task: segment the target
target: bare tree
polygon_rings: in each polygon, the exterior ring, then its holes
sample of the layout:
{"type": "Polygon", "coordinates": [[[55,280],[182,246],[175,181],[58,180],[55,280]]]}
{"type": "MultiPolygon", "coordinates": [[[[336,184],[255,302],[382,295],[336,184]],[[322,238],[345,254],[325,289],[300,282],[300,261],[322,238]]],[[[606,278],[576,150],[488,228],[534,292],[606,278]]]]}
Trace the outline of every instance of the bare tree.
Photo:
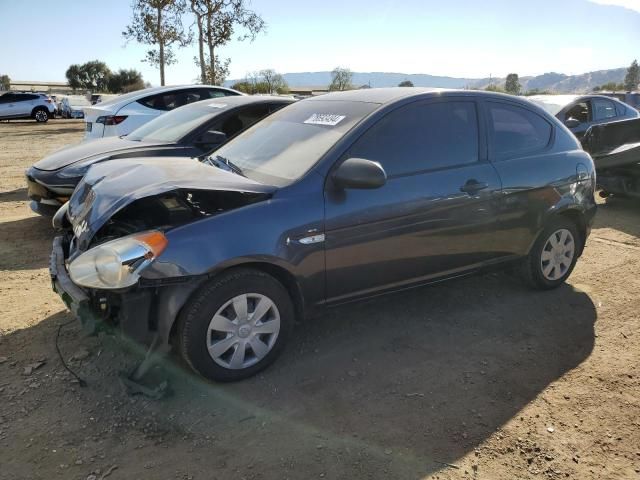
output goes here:
{"type": "Polygon", "coordinates": [[[332,81],[329,87],[329,90],[334,91],[339,91],[348,90],[353,88],[352,81],[352,73],[349,68],[340,67],[336,67],[332,72],[332,81]]]}
{"type": "Polygon", "coordinates": [[[266,30],[266,24],[258,14],[247,8],[249,2],[245,0],[191,0],[191,9],[196,17],[196,24],[198,31],[198,39],[199,55],[196,62],[200,68],[202,82],[214,84],[221,83],[221,79],[228,74],[229,59],[218,59],[216,50],[230,41],[238,27],[244,31],[237,39],[241,41],[248,40],[253,41],[257,34],[266,30]]]}
{"type": "Polygon", "coordinates": [[[272,94],[275,93],[283,93],[288,90],[288,86],[283,76],[272,69],[264,69],[259,72],[259,76],[266,85],[268,93],[272,94]]]}
{"type": "Polygon", "coordinates": [[[145,61],[158,67],[160,71],[160,84],[165,86],[165,66],[177,62],[172,48],[175,43],[182,47],[187,45],[192,41],[182,24],[182,16],[186,10],[186,0],[133,0],[132,8],[133,12],[132,23],[126,27],[123,36],[128,39],[154,47],[147,51],[145,61]]]}

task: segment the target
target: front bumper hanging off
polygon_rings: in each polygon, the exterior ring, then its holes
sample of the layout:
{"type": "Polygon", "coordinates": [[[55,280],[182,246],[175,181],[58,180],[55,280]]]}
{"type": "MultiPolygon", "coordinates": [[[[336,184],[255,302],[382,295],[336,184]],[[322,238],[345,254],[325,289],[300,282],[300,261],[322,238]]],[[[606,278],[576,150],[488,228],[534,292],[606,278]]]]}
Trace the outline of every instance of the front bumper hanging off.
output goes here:
{"type": "Polygon", "coordinates": [[[63,245],[63,236],[58,236],[53,239],[53,244],[49,267],[53,290],[59,295],[67,307],[72,313],[81,323],[85,331],[90,334],[95,333],[98,321],[98,319],[91,307],[90,299],[86,292],[73,283],[66,269],[63,245]]]}

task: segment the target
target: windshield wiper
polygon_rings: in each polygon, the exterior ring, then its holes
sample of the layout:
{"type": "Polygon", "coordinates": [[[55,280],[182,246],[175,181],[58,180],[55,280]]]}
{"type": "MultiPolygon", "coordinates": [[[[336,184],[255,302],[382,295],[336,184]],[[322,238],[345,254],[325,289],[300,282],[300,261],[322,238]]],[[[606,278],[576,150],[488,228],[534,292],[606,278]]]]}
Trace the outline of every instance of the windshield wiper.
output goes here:
{"type": "Polygon", "coordinates": [[[219,155],[207,157],[204,162],[221,169],[235,173],[242,176],[246,176],[243,173],[241,168],[234,164],[226,158],[219,155]]]}

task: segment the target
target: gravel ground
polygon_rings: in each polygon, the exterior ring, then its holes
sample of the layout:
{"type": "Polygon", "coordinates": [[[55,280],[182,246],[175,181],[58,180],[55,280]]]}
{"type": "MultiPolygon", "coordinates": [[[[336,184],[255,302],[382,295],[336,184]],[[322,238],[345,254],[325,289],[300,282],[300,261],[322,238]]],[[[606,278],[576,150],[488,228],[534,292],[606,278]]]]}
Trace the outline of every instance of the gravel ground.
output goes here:
{"type": "Polygon", "coordinates": [[[59,345],[63,356],[89,384],[84,389],[63,369],[54,345],[59,326],[73,319],[50,288],[47,265],[52,235],[49,221],[31,213],[25,200],[24,169],[47,153],[82,138],[82,122],[54,120],[42,125],[30,121],[0,123],[0,460],[0,479],[257,479],[362,478],[517,479],[543,478],[602,479],[640,479],[640,203],[613,198],[600,206],[595,228],[569,284],[553,292],[532,292],[504,273],[453,281],[334,310],[298,326],[291,344],[278,362],[262,374],[242,383],[219,385],[203,382],[172,358],[163,364],[174,394],[160,402],[125,394],[118,374],[131,368],[140,351],[118,344],[111,336],[84,337],[74,321],[60,329],[59,345]]]}

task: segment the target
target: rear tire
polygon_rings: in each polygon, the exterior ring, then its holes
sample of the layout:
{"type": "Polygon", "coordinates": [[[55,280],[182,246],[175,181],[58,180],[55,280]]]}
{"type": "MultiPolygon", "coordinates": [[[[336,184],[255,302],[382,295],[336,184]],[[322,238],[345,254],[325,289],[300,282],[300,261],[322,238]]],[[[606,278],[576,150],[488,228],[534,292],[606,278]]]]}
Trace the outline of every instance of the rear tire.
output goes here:
{"type": "Polygon", "coordinates": [[[39,123],[45,123],[48,121],[50,114],[49,112],[46,108],[42,107],[38,107],[33,110],[32,117],[39,123]]]}
{"type": "Polygon", "coordinates": [[[193,369],[208,379],[221,382],[235,381],[252,376],[270,365],[283,350],[294,325],[294,308],[290,297],[284,286],[273,277],[259,270],[238,268],[209,281],[192,296],[180,313],[177,328],[177,343],[182,357],[193,369]]]}
{"type": "Polygon", "coordinates": [[[555,218],[548,223],[534,244],[529,254],[522,262],[520,266],[520,274],[524,281],[533,288],[545,290],[556,288],[566,281],[575,266],[583,241],[574,222],[569,219],[560,216],[555,218]]]}

